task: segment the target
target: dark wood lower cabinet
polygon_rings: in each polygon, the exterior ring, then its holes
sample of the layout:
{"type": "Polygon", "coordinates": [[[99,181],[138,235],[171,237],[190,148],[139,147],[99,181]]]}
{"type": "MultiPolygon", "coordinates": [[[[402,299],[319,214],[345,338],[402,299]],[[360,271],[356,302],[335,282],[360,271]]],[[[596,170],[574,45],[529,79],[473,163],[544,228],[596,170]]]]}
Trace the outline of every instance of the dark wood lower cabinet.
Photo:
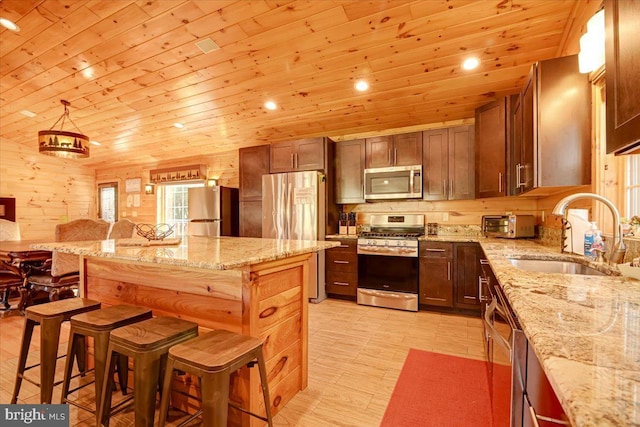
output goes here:
{"type": "Polygon", "coordinates": [[[420,279],[419,290],[419,304],[444,307],[453,307],[453,243],[431,242],[420,242],[419,247],[419,254],[420,258],[419,267],[419,275],[420,279]]]}
{"type": "Polygon", "coordinates": [[[484,255],[478,243],[456,243],[455,246],[455,300],[454,305],[460,308],[475,309],[480,310],[478,279],[481,274],[479,260],[484,255]]]}
{"type": "Polygon", "coordinates": [[[426,306],[432,306],[474,310],[479,312],[480,306],[478,295],[478,278],[480,274],[480,265],[479,261],[482,256],[482,251],[479,244],[471,242],[467,243],[426,242],[420,242],[420,267],[419,304],[426,306]]]}
{"type": "Polygon", "coordinates": [[[330,295],[348,297],[355,300],[357,292],[358,266],[356,239],[346,239],[340,240],[341,246],[326,250],[325,267],[326,279],[326,292],[330,295]]]}

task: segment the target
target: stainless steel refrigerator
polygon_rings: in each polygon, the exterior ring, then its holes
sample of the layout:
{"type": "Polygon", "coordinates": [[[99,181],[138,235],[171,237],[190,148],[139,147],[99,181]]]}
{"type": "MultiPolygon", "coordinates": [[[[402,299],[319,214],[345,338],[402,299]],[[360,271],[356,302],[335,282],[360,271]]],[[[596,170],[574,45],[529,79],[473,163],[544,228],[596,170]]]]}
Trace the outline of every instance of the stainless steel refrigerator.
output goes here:
{"type": "Polygon", "coordinates": [[[239,226],[239,198],[238,189],[219,186],[213,186],[211,187],[197,187],[188,189],[188,228],[187,233],[191,236],[238,236],[239,226]]]}
{"type": "MultiPolygon", "coordinates": [[[[325,180],[324,175],[316,171],[262,175],[262,238],[269,238],[299,240],[324,240],[326,219],[325,204],[325,180]]],[[[325,277],[324,250],[312,255],[310,262],[309,285],[309,299],[313,302],[319,302],[326,298],[325,283],[325,277]]]]}

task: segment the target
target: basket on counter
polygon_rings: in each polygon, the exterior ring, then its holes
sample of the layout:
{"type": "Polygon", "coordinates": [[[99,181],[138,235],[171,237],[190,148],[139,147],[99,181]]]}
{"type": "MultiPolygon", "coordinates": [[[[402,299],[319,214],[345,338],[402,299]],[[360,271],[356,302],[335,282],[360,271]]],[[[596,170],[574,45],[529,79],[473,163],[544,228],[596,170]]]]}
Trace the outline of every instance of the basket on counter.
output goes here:
{"type": "Polygon", "coordinates": [[[135,228],[138,235],[150,241],[162,240],[169,236],[173,234],[174,229],[174,225],[164,224],[146,224],[142,223],[140,224],[136,224],[135,228]]]}

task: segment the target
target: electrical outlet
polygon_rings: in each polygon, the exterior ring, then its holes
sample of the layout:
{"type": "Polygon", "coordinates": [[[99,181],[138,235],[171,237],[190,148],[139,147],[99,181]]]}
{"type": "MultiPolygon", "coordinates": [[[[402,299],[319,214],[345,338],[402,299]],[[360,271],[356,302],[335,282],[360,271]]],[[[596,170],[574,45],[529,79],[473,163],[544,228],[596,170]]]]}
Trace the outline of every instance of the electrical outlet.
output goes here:
{"type": "Polygon", "coordinates": [[[125,211],[122,212],[122,217],[125,218],[123,217],[127,217],[127,212],[125,211]]]}
{"type": "Polygon", "coordinates": [[[137,217],[137,211],[132,211],[132,217],[137,217]]]}
{"type": "Polygon", "coordinates": [[[442,220],[445,222],[449,221],[449,214],[448,212],[444,212],[442,216],[442,220]]]}

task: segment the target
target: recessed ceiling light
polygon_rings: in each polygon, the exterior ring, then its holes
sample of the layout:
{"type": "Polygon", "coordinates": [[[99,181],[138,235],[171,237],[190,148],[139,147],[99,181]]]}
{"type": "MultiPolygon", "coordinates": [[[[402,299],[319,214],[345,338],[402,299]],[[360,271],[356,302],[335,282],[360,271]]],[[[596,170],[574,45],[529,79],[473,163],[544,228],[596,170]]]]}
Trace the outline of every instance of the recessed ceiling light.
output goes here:
{"type": "Polygon", "coordinates": [[[356,90],[361,91],[365,91],[369,89],[369,85],[367,81],[364,80],[360,80],[356,82],[355,86],[354,86],[356,90]]]}
{"type": "Polygon", "coordinates": [[[462,68],[466,70],[470,70],[474,69],[478,67],[480,63],[480,59],[473,57],[465,59],[462,64],[462,68]]]}
{"type": "Polygon", "coordinates": [[[264,105],[268,110],[273,110],[277,109],[277,105],[275,102],[271,101],[266,101],[264,105]]]}
{"type": "Polygon", "coordinates": [[[101,144],[100,142],[91,140],[90,143],[91,144],[96,146],[100,146],[101,144]]]}
{"type": "Polygon", "coordinates": [[[23,115],[31,118],[36,117],[36,114],[28,110],[21,110],[20,113],[23,114],[23,115]]]}
{"type": "Polygon", "coordinates": [[[0,25],[1,25],[11,31],[17,32],[21,31],[18,25],[11,21],[5,18],[0,18],[0,25]]]}
{"type": "Polygon", "coordinates": [[[180,129],[184,128],[184,124],[176,122],[176,123],[173,124],[174,126],[175,127],[179,129],[180,129]]]}

